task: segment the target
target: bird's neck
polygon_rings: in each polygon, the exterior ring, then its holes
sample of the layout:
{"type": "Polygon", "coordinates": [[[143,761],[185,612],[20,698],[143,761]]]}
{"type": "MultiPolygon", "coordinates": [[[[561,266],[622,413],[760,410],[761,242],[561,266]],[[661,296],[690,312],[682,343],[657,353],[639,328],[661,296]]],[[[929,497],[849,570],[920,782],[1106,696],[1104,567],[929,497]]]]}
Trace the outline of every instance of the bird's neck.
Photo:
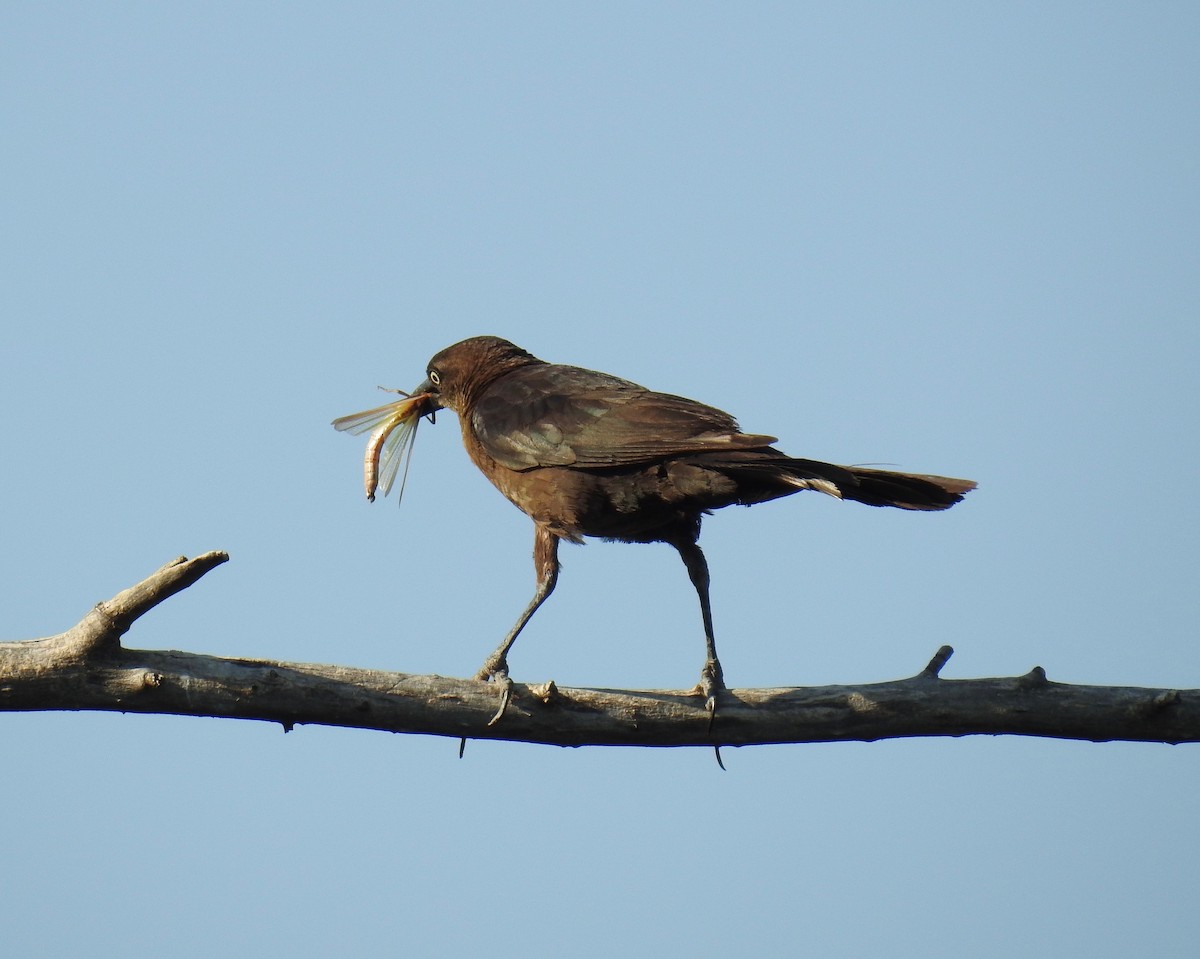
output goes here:
{"type": "Polygon", "coordinates": [[[485,364],[477,364],[471,375],[461,384],[459,392],[459,407],[457,411],[460,416],[465,414],[469,416],[479,398],[498,380],[519,369],[540,365],[546,365],[545,362],[523,351],[509,353],[485,364]]]}

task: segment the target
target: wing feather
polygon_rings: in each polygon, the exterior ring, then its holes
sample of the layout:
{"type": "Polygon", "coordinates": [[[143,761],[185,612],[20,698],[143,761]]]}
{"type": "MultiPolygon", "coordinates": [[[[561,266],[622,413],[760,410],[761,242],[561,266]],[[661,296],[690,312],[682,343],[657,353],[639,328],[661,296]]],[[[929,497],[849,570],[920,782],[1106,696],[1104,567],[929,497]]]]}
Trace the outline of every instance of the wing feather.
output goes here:
{"type": "Polygon", "coordinates": [[[624,379],[575,367],[543,364],[521,368],[495,381],[477,401],[471,415],[471,427],[486,451],[501,464],[517,471],[548,466],[587,468],[616,467],[651,462],[669,456],[720,450],[763,448],[776,440],[771,436],[742,434],[734,418],[720,410],[680,396],[654,392],[624,379]]]}

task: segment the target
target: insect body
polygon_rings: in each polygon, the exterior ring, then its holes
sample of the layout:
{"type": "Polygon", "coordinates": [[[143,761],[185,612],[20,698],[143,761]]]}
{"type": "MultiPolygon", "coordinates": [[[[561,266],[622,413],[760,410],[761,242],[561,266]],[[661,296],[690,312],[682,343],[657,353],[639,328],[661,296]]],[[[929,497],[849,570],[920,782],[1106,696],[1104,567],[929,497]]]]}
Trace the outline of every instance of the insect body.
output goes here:
{"type": "Polygon", "coordinates": [[[436,408],[430,402],[431,394],[425,393],[410,395],[399,390],[390,390],[403,395],[402,399],[383,406],[338,418],[331,423],[335,429],[357,435],[373,429],[364,454],[364,484],[368,500],[373,502],[378,488],[386,495],[390,493],[399,472],[400,464],[404,461],[404,476],[401,480],[397,501],[402,497],[417,427],[421,416],[428,414],[432,418],[436,408]]]}

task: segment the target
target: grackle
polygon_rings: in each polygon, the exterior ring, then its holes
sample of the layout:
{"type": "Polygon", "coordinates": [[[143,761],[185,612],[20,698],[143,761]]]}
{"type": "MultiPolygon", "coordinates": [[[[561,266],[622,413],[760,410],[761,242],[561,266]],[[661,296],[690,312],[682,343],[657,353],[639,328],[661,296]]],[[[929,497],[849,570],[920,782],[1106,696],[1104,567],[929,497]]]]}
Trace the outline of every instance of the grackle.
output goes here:
{"type": "Polygon", "coordinates": [[[679,552],[699,597],[707,655],[698,689],[712,720],[724,683],[714,641],[707,562],[697,542],[703,514],[733,504],[752,505],[808,489],[869,505],[915,510],[942,510],[952,506],[977,485],[969,480],[838,465],[791,457],[772,447],[776,437],[742,433],[731,415],[687,398],[656,392],[615,376],[571,366],[546,363],[501,337],[477,336],[448,347],[429,360],[426,379],[412,394],[429,394],[421,413],[447,408],[457,413],[467,454],[488,479],[535,523],[534,558],[537,582],[533,598],[476,676],[504,684],[501,706],[493,722],[503,714],[511,694],[507,656],[520,631],[555,588],[559,567],[557,552],[560,539],[580,543],[585,536],[632,543],[667,542],[679,552]]]}

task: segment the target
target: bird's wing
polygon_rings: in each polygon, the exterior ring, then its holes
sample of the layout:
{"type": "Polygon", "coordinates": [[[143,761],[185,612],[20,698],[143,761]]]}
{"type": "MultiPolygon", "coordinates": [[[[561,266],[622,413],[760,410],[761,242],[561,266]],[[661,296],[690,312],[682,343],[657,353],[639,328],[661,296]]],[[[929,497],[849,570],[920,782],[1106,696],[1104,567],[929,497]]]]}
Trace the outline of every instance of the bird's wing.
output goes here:
{"type": "Polygon", "coordinates": [[[730,414],[682,397],[649,391],[639,385],[603,373],[567,366],[541,364],[519,369],[495,381],[477,401],[471,414],[471,428],[487,453],[504,466],[518,471],[545,466],[572,466],[578,468],[600,468],[650,462],[668,456],[732,449],[761,448],[775,441],[775,437],[743,435],[730,414]]]}

